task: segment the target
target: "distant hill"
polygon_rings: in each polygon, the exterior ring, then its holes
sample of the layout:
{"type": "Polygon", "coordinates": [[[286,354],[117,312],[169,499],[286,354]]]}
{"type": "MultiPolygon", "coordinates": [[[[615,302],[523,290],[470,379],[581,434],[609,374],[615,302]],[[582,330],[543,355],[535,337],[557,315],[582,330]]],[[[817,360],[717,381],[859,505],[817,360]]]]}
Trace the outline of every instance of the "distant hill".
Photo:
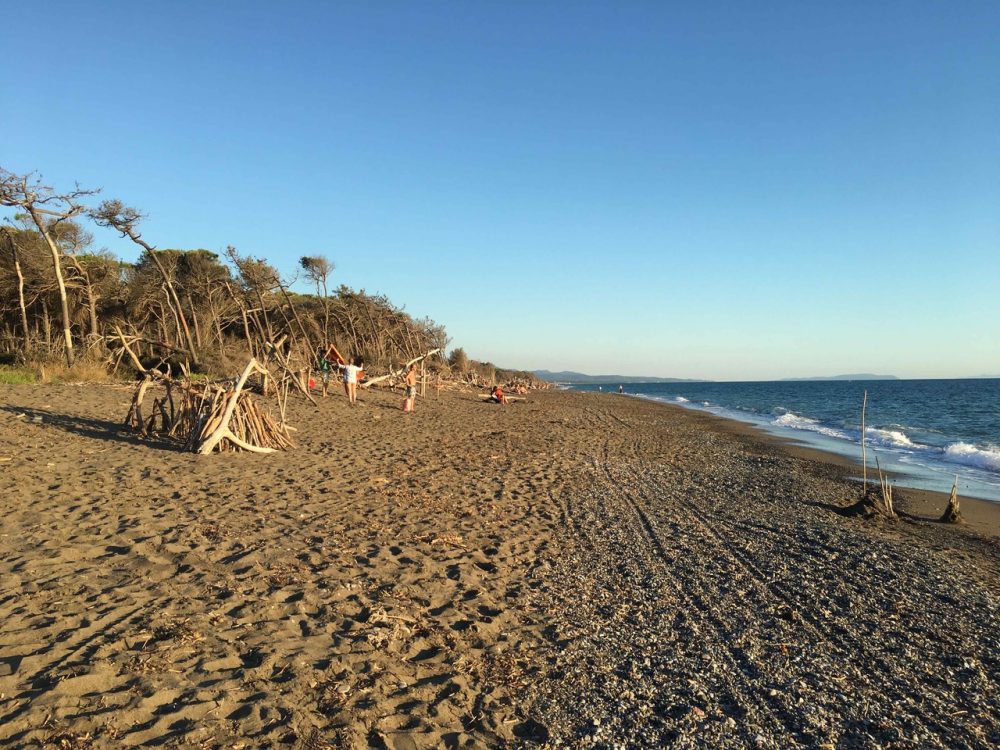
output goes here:
{"type": "Polygon", "coordinates": [[[899,378],[893,375],[882,375],[867,373],[857,373],[832,376],[801,377],[797,378],[782,378],[781,382],[820,381],[856,381],[879,380],[898,380],[899,378]]]}
{"type": "Polygon", "coordinates": [[[639,376],[607,375],[589,375],[577,372],[569,371],[554,372],[546,370],[537,370],[532,373],[540,378],[549,382],[576,384],[613,384],[636,383],[704,382],[706,381],[686,379],[639,376]]]}

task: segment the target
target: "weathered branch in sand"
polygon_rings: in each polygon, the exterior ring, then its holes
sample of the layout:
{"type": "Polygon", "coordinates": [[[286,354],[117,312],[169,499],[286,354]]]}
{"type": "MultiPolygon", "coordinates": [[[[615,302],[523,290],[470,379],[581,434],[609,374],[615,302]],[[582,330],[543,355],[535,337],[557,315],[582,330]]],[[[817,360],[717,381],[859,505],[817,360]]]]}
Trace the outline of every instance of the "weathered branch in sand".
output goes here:
{"type": "MultiPolygon", "coordinates": [[[[196,452],[203,455],[212,452],[222,440],[227,439],[239,447],[251,451],[261,453],[268,453],[275,452],[273,448],[267,447],[253,446],[240,439],[230,428],[230,423],[240,398],[241,392],[251,374],[258,372],[267,376],[267,371],[258,365],[255,359],[251,358],[231,392],[226,395],[226,400],[224,409],[216,427],[210,432],[202,434],[196,452]]],[[[213,424],[212,420],[207,424],[213,424]]]]}
{"type": "Polygon", "coordinates": [[[955,480],[952,487],[947,507],[939,520],[944,523],[959,523],[962,519],[957,492],[958,475],[956,474],[955,480]]]}
{"type": "Polygon", "coordinates": [[[409,367],[414,364],[422,361],[440,352],[441,348],[435,348],[422,355],[412,359],[407,362],[400,368],[385,375],[367,379],[360,387],[367,388],[377,383],[393,378],[397,378],[405,374],[409,367]]]}
{"type": "Polygon", "coordinates": [[[885,513],[889,518],[896,518],[896,514],[893,505],[893,488],[887,475],[882,472],[876,452],[876,462],[880,485],[882,504],[878,509],[885,513]]]}

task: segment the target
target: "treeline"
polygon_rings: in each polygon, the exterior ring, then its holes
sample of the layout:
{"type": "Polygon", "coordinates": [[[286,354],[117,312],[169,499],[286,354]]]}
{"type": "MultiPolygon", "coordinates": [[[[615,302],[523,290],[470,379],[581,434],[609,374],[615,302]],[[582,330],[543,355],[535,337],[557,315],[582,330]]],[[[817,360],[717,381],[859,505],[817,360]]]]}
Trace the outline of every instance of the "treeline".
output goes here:
{"type": "Polygon", "coordinates": [[[448,344],[445,328],[427,318],[415,319],[384,296],[332,284],[334,262],[320,254],[301,257],[296,278],[286,278],[266,260],[242,254],[230,246],[222,255],[206,250],[157,249],[141,235],[141,213],[113,199],[95,203],[95,192],[81,189],[59,193],[32,175],[18,175],[0,168],[0,205],[13,210],[0,227],[0,348],[9,358],[25,362],[62,358],[71,369],[81,357],[121,362],[120,350],[125,341],[142,359],[183,361],[195,371],[231,372],[237,361],[252,355],[265,359],[275,346],[309,364],[320,345],[333,342],[345,356],[359,355],[375,368],[386,368],[448,344]],[[138,246],[138,261],[129,263],[95,247],[90,225],[114,229],[138,246]],[[315,293],[301,294],[289,289],[297,281],[307,282],[315,293]]]}
{"type": "Polygon", "coordinates": [[[472,385],[487,387],[493,384],[522,385],[533,388],[549,388],[550,384],[529,372],[509,369],[499,367],[490,362],[483,362],[470,359],[463,348],[455,348],[450,353],[447,360],[447,369],[451,375],[472,385]]]}

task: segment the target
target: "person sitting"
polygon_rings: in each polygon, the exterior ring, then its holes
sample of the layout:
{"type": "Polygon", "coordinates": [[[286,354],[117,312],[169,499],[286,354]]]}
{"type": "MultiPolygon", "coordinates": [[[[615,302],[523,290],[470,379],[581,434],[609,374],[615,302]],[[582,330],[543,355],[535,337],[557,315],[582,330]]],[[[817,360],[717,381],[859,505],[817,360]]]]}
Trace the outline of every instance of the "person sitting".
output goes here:
{"type": "Polygon", "coordinates": [[[490,400],[496,403],[505,405],[509,404],[509,400],[499,385],[494,385],[491,392],[490,400]]]}

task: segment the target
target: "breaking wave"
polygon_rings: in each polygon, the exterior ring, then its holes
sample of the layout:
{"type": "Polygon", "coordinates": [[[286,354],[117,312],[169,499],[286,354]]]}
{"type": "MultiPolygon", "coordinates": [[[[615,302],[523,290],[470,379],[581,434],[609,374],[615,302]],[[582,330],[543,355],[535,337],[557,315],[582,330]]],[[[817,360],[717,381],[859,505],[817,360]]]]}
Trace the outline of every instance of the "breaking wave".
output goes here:
{"type": "Polygon", "coordinates": [[[818,420],[798,415],[791,412],[786,412],[773,420],[773,425],[794,429],[809,431],[835,438],[847,440],[852,438],[846,431],[830,427],[825,425],[818,420]]]}
{"type": "Polygon", "coordinates": [[[944,450],[944,458],[949,461],[993,472],[1000,472],[1000,446],[989,446],[985,448],[981,448],[966,442],[959,442],[948,446],[944,450]]]}
{"type": "Polygon", "coordinates": [[[897,430],[874,428],[866,428],[866,437],[868,442],[892,448],[920,449],[928,447],[913,442],[904,432],[897,430]]]}

